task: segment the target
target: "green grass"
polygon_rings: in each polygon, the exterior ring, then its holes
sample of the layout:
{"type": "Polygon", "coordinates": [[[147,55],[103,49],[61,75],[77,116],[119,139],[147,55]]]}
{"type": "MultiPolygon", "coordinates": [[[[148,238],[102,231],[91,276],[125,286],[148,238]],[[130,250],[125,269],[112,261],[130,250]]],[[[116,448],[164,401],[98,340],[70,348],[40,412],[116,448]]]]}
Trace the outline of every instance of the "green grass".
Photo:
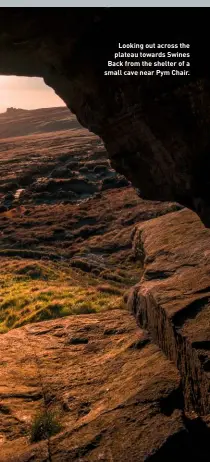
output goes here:
{"type": "Polygon", "coordinates": [[[29,323],[42,321],[70,315],[76,315],[94,313],[105,310],[123,308],[122,295],[122,289],[111,283],[105,283],[95,277],[70,268],[54,262],[31,261],[19,259],[5,259],[0,276],[0,333],[4,333],[13,328],[19,327],[29,323]]]}
{"type": "Polygon", "coordinates": [[[32,443],[47,439],[56,434],[61,430],[61,425],[55,413],[52,412],[47,410],[44,410],[44,411],[37,413],[32,423],[31,428],[30,440],[32,443]]]}

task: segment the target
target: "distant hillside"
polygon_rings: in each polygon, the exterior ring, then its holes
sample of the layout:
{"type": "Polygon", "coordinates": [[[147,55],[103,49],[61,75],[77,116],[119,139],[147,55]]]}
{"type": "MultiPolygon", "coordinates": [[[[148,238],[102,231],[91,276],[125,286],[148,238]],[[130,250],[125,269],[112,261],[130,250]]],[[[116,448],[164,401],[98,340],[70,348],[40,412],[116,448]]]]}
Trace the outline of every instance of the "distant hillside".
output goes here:
{"type": "Polygon", "coordinates": [[[80,126],[74,115],[70,113],[69,109],[66,107],[56,107],[54,108],[49,108],[33,110],[10,110],[4,113],[0,114],[0,139],[4,138],[20,136],[24,136],[34,134],[58,131],[72,129],[76,128],[77,130],[80,126]]]}

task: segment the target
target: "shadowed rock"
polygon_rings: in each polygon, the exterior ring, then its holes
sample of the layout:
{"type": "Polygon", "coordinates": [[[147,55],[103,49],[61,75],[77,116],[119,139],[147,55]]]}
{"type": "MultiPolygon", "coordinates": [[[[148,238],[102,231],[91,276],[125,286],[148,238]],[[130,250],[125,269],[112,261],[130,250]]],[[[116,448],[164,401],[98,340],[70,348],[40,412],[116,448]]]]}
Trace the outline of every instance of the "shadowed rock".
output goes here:
{"type": "Polygon", "coordinates": [[[57,15],[53,10],[1,10],[0,56],[0,73],[43,77],[46,83],[54,89],[76,115],[80,123],[101,137],[104,142],[114,168],[130,180],[140,191],[141,197],[145,199],[178,202],[196,211],[206,226],[210,226],[210,199],[209,166],[210,132],[209,128],[210,114],[210,87],[208,59],[208,27],[204,26],[206,17],[204,10],[190,11],[182,10],[167,10],[166,16],[156,10],[153,30],[147,27],[151,23],[152,9],[122,9],[117,11],[109,8],[94,8],[90,10],[62,8],[57,15]],[[112,58],[119,40],[123,43],[172,43],[189,42],[191,46],[192,60],[191,75],[187,77],[176,77],[168,76],[160,78],[144,76],[131,77],[127,76],[111,77],[104,76],[108,60],[112,58]],[[199,35],[194,33],[198,23],[204,24],[199,35]],[[141,24],[141,39],[139,35],[139,24],[141,24]]]}

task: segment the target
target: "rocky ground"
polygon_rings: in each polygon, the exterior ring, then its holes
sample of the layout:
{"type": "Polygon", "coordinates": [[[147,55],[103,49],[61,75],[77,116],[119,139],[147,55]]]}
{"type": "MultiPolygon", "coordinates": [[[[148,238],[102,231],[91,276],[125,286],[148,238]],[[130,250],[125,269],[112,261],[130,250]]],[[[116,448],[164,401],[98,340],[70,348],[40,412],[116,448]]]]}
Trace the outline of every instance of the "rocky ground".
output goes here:
{"type": "Polygon", "coordinates": [[[0,462],[57,462],[64,461],[142,462],[209,461],[209,340],[208,301],[210,297],[209,284],[209,233],[194,215],[176,204],[143,201],[125,178],[119,175],[112,169],[101,141],[92,134],[81,128],[65,107],[35,111],[21,111],[13,117],[11,113],[0,116],[0,158],[1,168],[0,191],[0,258],[1,262],[0,285],[0,462]],[[135,319],[128,311],[128,307],[134,314],[139,325],[148,330],[149,334],[137,327],[135,319]]]}
{"type": "MultiPolygon", "coordinates": [[[[165,461],[168,454],[167,446],[170,438],[174,438],[174,447],[177,456],[180,452],[175,443],[183,440],[183,436],[187,434],[180,410],[174,410],[175,404],[179,402],[179,393],[180,377],[174,366],[167,360],[157,347],[151,344],[128,313],[124,311],[113,311],[109,313],[77,316],[25,326],[2,336],[0,345],[1,355],[0,377],[1,415],[1,461],[99,461],[117,461],[156,460],[153,454],[163,451],[165,461]],[[37,414],[54,414],[60,426],[59,434],[40,441],[30,443],[31,433],[31,422],[35,421],[37,414]],[[171,401],[171,408],[168,415],[167,410],[167,401],[171,401]]],[[[184,446],[183,450],[187,450],[187,437],[184,446]]]]}

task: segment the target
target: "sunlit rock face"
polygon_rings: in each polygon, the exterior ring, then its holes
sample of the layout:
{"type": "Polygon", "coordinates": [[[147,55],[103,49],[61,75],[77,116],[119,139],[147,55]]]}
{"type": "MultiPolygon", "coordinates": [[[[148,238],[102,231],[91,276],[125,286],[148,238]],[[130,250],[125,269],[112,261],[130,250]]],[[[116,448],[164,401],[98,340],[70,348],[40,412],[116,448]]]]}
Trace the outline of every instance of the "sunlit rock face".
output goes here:
{"type": "Polygon", "coordinates": [[[205,228],[196,215],[186,209],[185,209],[148,221],[137,227],[133,242],[136,257],[141,261],[144,267],[144,273],[139,284],[133,287],[128,295],[128,305],[140,326],[149,331],[154,342],[157,343],[166,356],[176,364],[182,378],[182,387],[185,403],[185,409],[192,410],[201,415],[210,415],[210,409],[209,376],[210,366],[209,317],[210,313],[209,294],[209,280],[210,266],[209,262],[210,246],[210,230],[205,228]]]}
{"type": "Polygon", "coordinates": [[[191,13],[190,22],[188,12],[178,10],[174,12],[169,9],[163,17],[162,12],[140,9],[66,9],[62,8],[55,13],[53,9],[10,9],[1,11],[0,46],[0,74],[21,75],[43,77],[46,83],[54,89],[76,115],[81,124],[97,134],[102,138],[108,151],[113,167],[128,178],[139,189],[142,198],[154,200],[176,201],[196,211],[206,226],[210,225],[210,206],[209,157],[210,135],[209,125],[210,115],[210,92],[208,64],[206,56],[208,42],[206,28],[202,28],[201,36],[193,38],[193,32],[198,21],[204,24],[204,12],[191,13]],[[162,77],[128,76],[105,76],[103,71],[107,69],[107,60],[112,59],[119,43],[150,43],[157,42],[187,42],[191,44],[192,61],[191,76],[162,77]],[[155,15],[155,25],[151,26],[153,15],[155,15]]]}

